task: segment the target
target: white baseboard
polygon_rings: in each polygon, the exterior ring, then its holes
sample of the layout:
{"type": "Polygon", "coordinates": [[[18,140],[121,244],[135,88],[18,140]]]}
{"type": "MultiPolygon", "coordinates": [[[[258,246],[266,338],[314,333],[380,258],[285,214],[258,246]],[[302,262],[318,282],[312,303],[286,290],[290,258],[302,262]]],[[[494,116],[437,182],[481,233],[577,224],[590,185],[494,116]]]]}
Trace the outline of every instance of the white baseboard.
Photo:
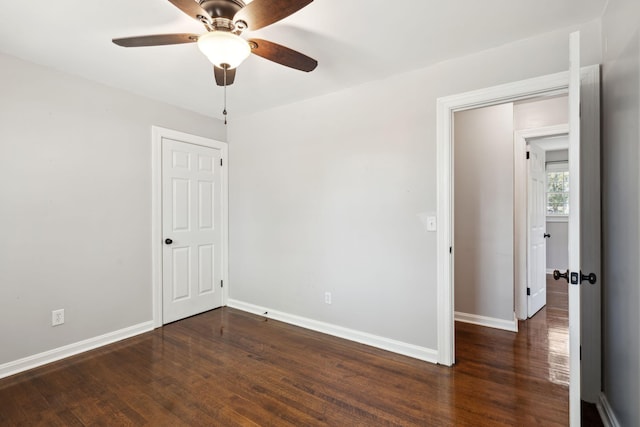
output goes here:
{"type": "Polygon", "coordinates": [[[149,321],[136,325],[95,337],[54,349],[13,361],[0,365],[0,378],[4,378],[21,372],[81,353],[137,335],[153,330],[153,322],[149,321]]]}
{"type": "Polygon", "coordinates": [[[487,317],[478,315],[459,312],[456,311],[454,315],[455,317],[455,321],[474,324],[513,332],[518,332],[518,321],[514,314],[514,320],[507,320],[487,317]]]}
{"type": "Polygon", "coordinates": [[[438,360],[438,352],[435,350],[410,344],[339,326],[274,310],[235,300],[229,299],[227,303],[229,307],[255,314],[304,328],[353,341],[435,364],[438,360]]]}
{"type": "Polygon", "coordinates": [[[603,423],[605,427],[620,427],[620,425],[616,418],[614,413],[604,393],[600,393],[599,398],[597,405],[596,405],[601,418],[603,423]]]}
{"type": "Polygon", "coordinates": [[[546,269],[546,274],[551,275],[552,275],[555,269],[546,269]]]}

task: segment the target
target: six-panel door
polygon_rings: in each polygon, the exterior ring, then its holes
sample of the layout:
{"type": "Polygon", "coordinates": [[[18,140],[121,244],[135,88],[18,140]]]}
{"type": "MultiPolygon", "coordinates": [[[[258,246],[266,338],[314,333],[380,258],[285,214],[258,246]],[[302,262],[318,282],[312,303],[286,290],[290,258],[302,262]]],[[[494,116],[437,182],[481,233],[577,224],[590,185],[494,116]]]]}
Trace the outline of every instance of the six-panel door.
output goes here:
{"type": "Polygon", "coordinates": [[[163,252],[163,323],[171,322],[222,306],[221,282],[222,278],[222,214],[220,150],[165,138],[162,142],[163,252]]]}

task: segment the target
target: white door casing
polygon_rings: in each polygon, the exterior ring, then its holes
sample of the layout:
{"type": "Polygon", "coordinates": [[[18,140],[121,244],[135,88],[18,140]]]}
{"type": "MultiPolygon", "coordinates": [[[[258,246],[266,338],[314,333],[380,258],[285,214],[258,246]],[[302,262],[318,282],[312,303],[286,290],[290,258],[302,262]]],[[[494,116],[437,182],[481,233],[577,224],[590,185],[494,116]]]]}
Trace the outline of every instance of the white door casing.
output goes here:
{"type": "MultiPolygon", "coordinates": [[[[491,105],[527,99],[545,95],[550,96],[566,94],[568,84],[568,72],[555,74],[446,97],[437,99],[437,209],[439,226],[437,232],[437,280],[438,364],[453,366],[455,359],[454,320],[454,288],[453,261],[454,257],[453,236],[454,225],[453,216],[453,116],[455,112],[491,105]]],[[[517,230],[526,230],[526,216],[515,226],[517,230]]],[[[524,155],[525,145],[516,145],[513,153],[517,156],[518,149],[524,155]]],[[[517,293],[516,304],[521,305],[525,300],[517,293]]],[[[524,200],[525,211],[526,215],[526,200],[524,200]]],[[[522,216],[516,214],[516,220],[522,216]]],[[[526,236],[520,240],[526,242],[526,236]]],[[[526,279],[521,283],[526,286],[526,279]]],[[[527,269],[521,268],[522,273],[527,269]]],[[[526,307],[523,314],[526,316],[526,307]]],[[[515,209],[520,205],[516,203],[515,209]]],[[[524,156],[520,158],[524,161],[524,156]]]]}
{"type": "MultiPolygon", "coordinates": [[[[554,96],[568,93],[569,71],[437,99],[437,179],[438,221],[440,225],[437,232],[438,322],[438,363],[448,366],[453,365],[455,358],[454,323],[453,312],[453,260],[452,253],[453,220],[452,203],[453,197],[452,169],[452,118],[454,112],[484,106],[533,98],[539,96],[554,96]]],[[[598,243],[587,245],[583,238],[582,257],[588,250],[590,270],[600,277],[599,253],[600,249],[599,170],[599,100],[600,70],[598,64],[581,69],[581,85],[583,93],[582,120],[582,143],[589,147],[589,168],[582,168],[582,174],[588,171],[589,191],[584,193],[582,199],[589,198],[597,209],[588,209],[587,215],[592,217],[592,230],[587,229],[583,217],[582,226],[582,236],[588,233],[590,241],[598,243]]],[[[582,396],[584,400],[591,401],[591,396],[598,396],[600,389],[600,282],[583,289],[583,297],[586,291],[587,298],[583,298],[582,304],[589,307],[589,316],[583,319],[582,327],[589,333],[582,333],[583,345],[582,396]]],[[[582,155],[587,151],[583,146],[582,155]]],[[[525,301],[520,298],[520,304],[525,301]]]]}
{"type": "Polygon", "coordinates": [[[546,305],[546,215],[545,210],[546,188],[545,155],[544,150],[535,144],[528,144],[527,177],[527,197],[528,201],[527,212],[527,255],[528,260],[527,264],[528,312],[528,317],[531,317],[546,305]]]}
{"type": "Polygon", "coordinates": [[[154,186],[152,231],[153,237],[154,293],[154,326],[158,326],[222,306],[226,303],[227,289],[221,285],[227,282],[227,209],[226,170],[220,162],[226,157],[227,147],[224,143],[162,128],[153,127],[153,158],[154,186]]]}

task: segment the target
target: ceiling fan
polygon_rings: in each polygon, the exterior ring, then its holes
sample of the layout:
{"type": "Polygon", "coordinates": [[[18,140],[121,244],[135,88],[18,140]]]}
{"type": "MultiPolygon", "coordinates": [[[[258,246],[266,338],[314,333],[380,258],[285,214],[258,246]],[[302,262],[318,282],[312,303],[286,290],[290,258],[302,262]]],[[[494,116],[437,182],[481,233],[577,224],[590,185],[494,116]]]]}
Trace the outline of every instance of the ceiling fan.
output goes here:
{"type": "Polygon", "coordinates": [[[192,43],[196,42],[199,48],[213,64],[215,80],[219,86],[227,86],[233,84],[237,67],[252,53],[279,64],[295,69],[307,72],[313,71],[318,65],[316,60],[289,48],[269,41],[255,38],[247,39],[239,37],[244,30],[256,30],[267,26],[288,17],[312,2],[314,0],[254,0],[247,4],[241,0],[168,0],[183,12],[202,23],[208,31],[201,35],[186,33],[153,35],[119,38],[112,39],[115,44],[125,47],[140,47],[192,43]]]}

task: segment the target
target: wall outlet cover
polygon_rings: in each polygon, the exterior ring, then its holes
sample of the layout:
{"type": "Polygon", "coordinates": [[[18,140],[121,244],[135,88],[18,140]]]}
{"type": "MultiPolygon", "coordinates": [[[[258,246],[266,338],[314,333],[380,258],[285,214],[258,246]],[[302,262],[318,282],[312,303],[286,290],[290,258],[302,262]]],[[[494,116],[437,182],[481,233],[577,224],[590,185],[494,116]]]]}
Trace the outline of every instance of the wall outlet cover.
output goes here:
{"type": "Polygon", "coordinates": [[[64,324],[64,309],[60,309],[58,310],[53,310],[52,313],[52,326],[58,326],[64,324]]]}

